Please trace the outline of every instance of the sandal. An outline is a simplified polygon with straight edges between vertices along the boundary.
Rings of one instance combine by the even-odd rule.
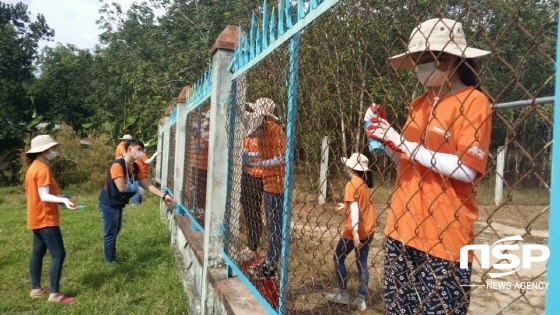
[[[50,300],[49,298],[48,302],[54,303],[63,304],[69,305],[74,303],[75,302],[75,298],[73,297],[69,297],[65,296],[62,294],[60,294],[57,298],[57,300]]]
[[[40,288],[38,292],[34,293],[32,289],[32,292],[30,293],[30,297],[34,299],[39,298],[45,295],[47,291],[45,288]]]

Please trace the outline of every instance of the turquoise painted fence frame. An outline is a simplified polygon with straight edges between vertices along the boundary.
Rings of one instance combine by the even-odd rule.
[[[177,119],[177,113],[178,111],[177,106],[176,104],[171,112],[170,117],[170,124],[172,125],[176,123]]]
[[[271,53],[294,35],[302,30],[308,25],[340,1],[341,0],[312,0],[305,2],[302,0],[298,0],[296,9],[295,20],[293,14],[293,7],[290,0],[279,0],[276,11],[273,6],[272,13],[269,13],[267,1],[265,0],[262,7],[263,14],[262,15],[261,29],[257,26],[255,14],[253,14],[248,38],[240,29],[239,32],[238,46],[235,51],[233,59],[229,69],[233,73],[232,80],[246,72]]]
[[[287,147],[285,155],[286,163],[284,182],[284,192],[282,234],[282,239],[280,281],[280,300],[278,310],[273,309],[245,275],[243,274],[225,248],[222,254],[227,265],[227,276],[230,277],[234,271],[269,314],[286,314],[286,305],[288,293],[288,274],[291,210],[291,190],[293,186],[292,168],[293,168],[296,121],[297,79],[299,60],[299,43],[301,31],[308,25],[339,2],[341,0],[298,0],[294,6],[290,0],[279,0],[277,6],[269,13],[267,1],[265,0],[262,7],[262,18],[260,29],[257,24],[255,15],[252,16],[251,25],[248,36],[239,30],[238,44],[229,68],[232,73],[232,81],[235,86],[236,78],[245,73],[290,39],[289,54],[288,104]],[[234,129],[234,119],[230,119],[230,134]],[[233,137],[229,137],[228,142],[231,148]]]
[[[187,96],[185,107],[187,114],[195,110],[201,110],[200,105],[209,100],[212,86],[211,66],[209,67],[193,86],[191,94]],[[199,230],[200,232],[204,234],[204,227],[198,223],[189,206],[181,203],[175,207],[176,213],[184,216],[185,215],[189,217],[191,224],[191,231]],[[196,205],[197,193],[193,197],[193,205]],[[198,174],[195,174],[195,184],[198,179]],[[176,106],[174,110],[176,113]]]
[[[549,230],[548,245],[550,252],[550,256],[547,265],[547,281],[549,285],[546,292],[545,303],[545,315],[557,315],[560,309],[560,230],[552,227],[560,226],[560,109],[557,104],[560,104],[560,70],[559,66],[560,62],[560,34],[560,11],[558,15],[557,44],[555,70],[555,98],[553,122],[553,132],[551,181],[549,220]]]

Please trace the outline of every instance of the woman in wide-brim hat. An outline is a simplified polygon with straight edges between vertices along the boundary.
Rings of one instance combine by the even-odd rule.
[[[57,197],[58,186],[47,162],[56,158],[58,142],[48,135],[41,135],[32,139],[30,148],[26,153],[26,159],[29,166],[25,178],[25,183],[27,206],[27,228],[33,232],[33,240],[31,257],[29,266],[31,279],[31,298],[38,298],[46,294],[47,290],[41,287],[41,281],[42,261],[48,249],[52,257],[49,269],[49,278],[50,284],[48,302],[71,304],[75,301],[73,297],[68,297],[60,293],[59,286],[63,265],[66,254],[59,224],[59,204],[63,204],[70,209],[76,209],[75,205],[67,198]]]
[[[478,214],[475,196],[475,184],[485,172],[490,141],[492,111],[488,99],[481,91],[481,84],[475,59],[491,53],[471,47],[467,43],[462,24],[453,20],[439,18],[425,21],[413,30],[406,52],[389,58],[391,65],[397,69],[415,69],[418,81],[426,87],[427,92],[412,101],[408,109],[408,118],[400,134],[385,120],[366,113],[365,120],[372,122],[365,133],[370,137],[385,143],[386,152],[398,166],[397,183],[392,196],[389,214],[384,232],[386,236],[384,296],[387,314],[406,314],[428,309],[435,314],[443,313],[466,314],[468,309],[471,268],[460,268],[461,248],[471,242],[474,237],[473,226]],[[467,260],[472,263],[472,253]],[[409,296],[419,296],[414,301]]]

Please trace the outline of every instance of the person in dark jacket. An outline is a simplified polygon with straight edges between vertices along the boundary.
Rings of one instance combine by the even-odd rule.
[[[125,147],[126,151],[123,157],[115,159],[108,170],[104,186],[99,196],[98,203],[102,222],[103,232],[103,251],[105,260],[109,263],[116,263],[116,239],[122,224],[122,213],[123,209],[129,201],[138,191],[139,187],[141,187],[155,195],[161,197],[164,202],[169,205],[174,203],[172,196],[163,192],[153,185],[140,170],[136,161],[142,157],[144,146],[142,142],[137,139],[131,139],[126,142]]]

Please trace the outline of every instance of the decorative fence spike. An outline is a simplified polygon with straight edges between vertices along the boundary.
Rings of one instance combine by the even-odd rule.
[[[273,7],[271,15],[271,21],[270,19],[269,29],[270,43],[274,42],[277,38],[276,33],[277,35],[277,30],[275,10],[274,7]]]
[[[250,35],[249,33],[250,41],[250,60],[252,60],[256,55],[256,34],[257,32],[256,17],[254,13],[252,15],[251,22]]]
[[[269,19],[267,1],[265,0],[263,4],[262,15],[262,48],[263,50],[267,48],[269,44],[269,38],[267,33],[268,31],[269,23]]]
[[[278,36],[280,36],[284,34],[286,30],[285,27],[285,16],[284,9],[285,11],[284,4],[284,0],[279,0],[278,5]]]
[[[291,0],[283,0],[284,2],[285,14],[286,24],[287,29],[293,27],[293,21],[292,16],[293,18],[292,12],[293,14],[293,8],[291,2]]]

